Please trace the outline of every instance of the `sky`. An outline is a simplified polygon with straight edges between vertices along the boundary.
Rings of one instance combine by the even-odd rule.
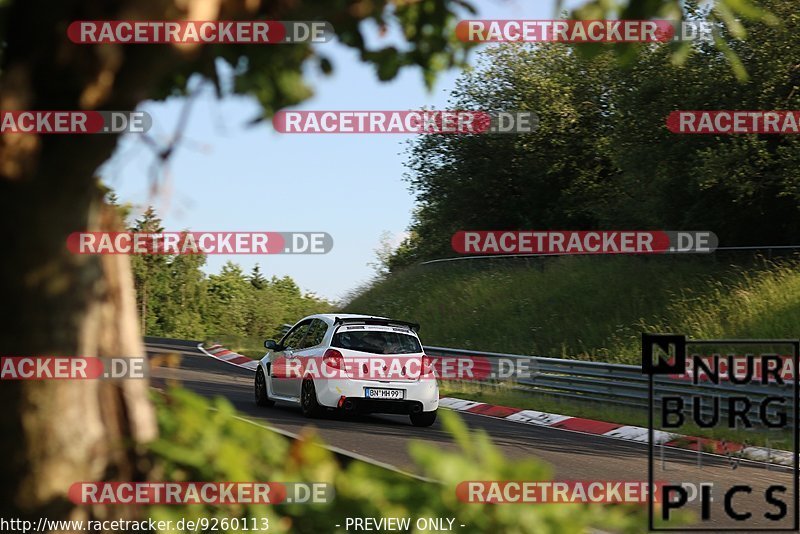
[[[209,88],[194,99],[179,148],[160,172],[159,189],[154,196],[151,189],[153,153],[140,137],[131,134],[122,140],[111,159],[99,170],[103,181],[114,189],[122,203],[131,202],[136,216],[153,204],[167,231],[323,231],[333,235],[333,249],[325,255],[208,255],[205,272],[216,273],[230,259],[248,272],[257,262],[266,276],[291,276],[304,291],[338,302],[374,277],[375,252],[386,232],[395,246],[402,240],[411,221],[415,200],[403,178],[406,145],[415,135],[381,134],[279,134],[268,123],[249,127],[247,122],[259,114],[257,103],[248,97],[234,96],[217,99]],[[310,72],[309,80],[316,95],[292,110],[407,110],[424,108],[444,109],[460,72],[454,69],[440,75],[432,91],[426,89],[419,69],[405,69],[391,82],[379,82],[373,68],[359,61],[357,53],[334,41],[317,45],[332,61],[335,74],[325,77]],[[479,14],[465,18],[502,19],[552,19],[554,4],[553,0],[472,0]],[[178,97],[162,102],[145,102],[139,109],[149,112],[154,120],[150,136],[166,145],[173,134],[186,101]],[[583,2],[576,0],[564,3],[566,10]]]

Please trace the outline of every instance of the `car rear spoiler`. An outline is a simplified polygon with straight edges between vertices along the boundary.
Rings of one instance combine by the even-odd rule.
[[[416,333],[419,332],[420,326],[418,323],[409,322],[397,320],[372,317],[359,317],[347,318],[335,317],[334,326],[338,324],[361,324],[387,326],[399,326],[408,327]]]

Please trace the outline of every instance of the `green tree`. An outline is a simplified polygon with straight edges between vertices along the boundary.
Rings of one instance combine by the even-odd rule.
[[[392,258],[390,265],[452,254],[450,240],[454,232],[464,229],[548,228],[579,229],[595,227],[599,221],[587,201],[598,202],[609,193],[610,178],[615,172],[607,145],[607,117],[611,103],[607,92],[609,73],[614,63],[610,53],[590,59],[572,53],[570,47],[559,44],[489,48],[483,55],[477,68],[462,75],[452,96],[451,108],[507,111],[534,111],[539,115],[540,126],[536,132],[523,135],[486,134],[467,136],[423,136],[408,149],[407,178],[418,202],[409,238]]]
[[[163,315],[160,319],[164,326],[164,333],[169,336],[180,339],[202,339],[206,333],[206,311],[208,304],[207,287],[208,283],[202,269],[206,261],[205,255],[201,254],[177,255],[169,261],[169,280],[171,290],[167,292]]]
[[[770,9],[774,4],[769,0],[589,0],[571,11],[571,18],[587,20],[610,19],[620,19],[639,20],[654,18],[672,20],[679,20],[701,14],[703,18],[715,26],[713,41],[715,50],[723,56],[729,72],[735,76],[737,80],[743,82],[748,80],[751,72],[742,62],[731,39],[741,42],[749,40],[750,36],[746,22],[757,22],[777,27],[782,19],[780,15]],[[635,64],[638,52],[643,46],[630,43],[623,43],[612,48],[613,52],[625,66]],[[692,52],[692,42],[679,43],[675,42],[669,46],[672,61],[676,64],[682,63]],[[585,57],[594,57],[604,49],[604,44],[593,43],[576,46],[575,51]],[[562,0],[556,0],[557,12],[561,11]]]
[[[218,274],[207,277],[202,270],[207,258],[203,254],[179,255],[147,255],[133,256],[132,262],[138,309],[143,331],[147,334],[189,339],[197,339],[221,334],[246,338],[278,337],[284,323],[293,323],[305,315],[327,311],[332,307],[329,303],[310,294],[303,294],[295,281],[290,276],[266,278],[257,263],[246,276],[240,266],[228,261]],[[135,222],[130,231],[153,233],[163,232],[162,220],[151,206]]]
[[[131,263],[137,296],[137,300],[141,331],[148,335],[166,335],[162,319],[167,315],[165,309],[165,302],[170,292],[171,286],[169,282],[169,258],[162,254],[143,254],[131,256]],[[150,205],[140,217],[136,220],[130,230],[137,233],[146,233],[157,234],[164,231],[161,219]]]
[[[243,272],[240,266],[229,261],[224,265],[219,274],[209,276],[208,289],[208,308],[207,323],[211,333],[222,333],[246,336],[247,313],[250,294],[252,287]]]
[[[449,240],[458,229],[707,229],[716,232],[723,245],[793,244],[800,229],[797,165],[800,152],[796,135],[680,135],[669,132],[664,123],[670,111],[685,109],[793,109],[800,105],[800,74],[795,59],[800,53],[800,44],[790,29],[799,19],[792,6],[778,0],[764,0],[763,5],[788,23],[780,28],[757,22],[745,22],[748,39],[740,42],[720,22],[717,32],[753,76],[747,83],[738,80],[724,51],[714,44],[696,43],[682,62],[676,62],[672,45],[633,48],[634,62],[622,65],[608,46],[590,58],[561,43],[496,47],[484,52],[477,68],[462,75],[452,96],[452,107],[461,109],[530,110],[537,112],[541,125],[535,133],[519,135],[425,136],[412,143],[408,151],[407,178],[418,202],[408,238],[387,262],[392,269],[426,259],[453,255]]]
[[[254,288],[258,290],[262,289],[267,285],[267,281],[261,272],[259,264],[256,264],[252,269],[249,276],[249,280],[251,284]]]
[[[623,171],[618,174],[616,191],[624,192],[603,215],[604,220],[613,221],[621,209],[634,224],[672,228],[702,228],[714,230],[724,245],[794,244],[800,228],[800,199],[796,169],[799,159],[797,135],[676,135],[664,128],[664,118],[672,111],[680,109],[796,109],[800,103],[800,70],[796,59],[800,53],[800,44],[791,30],[800,20],[794,6],[780,0],[765,0],[761,3],[785,22],[779,28],[757,23],[745,23],[748,37],[745,41],[726,39],[752,77],[745,83],[740,83],[728,67],[725,55],[712,45],[700,43],[681,65],[675,65],[666,48],[641,54],[637,62],[618,76],[622,81],[615,103],[611,141],[615,165]]]

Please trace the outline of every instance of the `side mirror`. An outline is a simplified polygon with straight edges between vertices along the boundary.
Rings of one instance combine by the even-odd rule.
[[[267,340],[263,343],[266,349],[274,351],[279,349],[279,346],[277,342],[273,340]]]

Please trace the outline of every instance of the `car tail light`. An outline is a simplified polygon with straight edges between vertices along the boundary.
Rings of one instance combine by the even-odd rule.
[[[323,356],[323,363],[334,369],[342,369],[344,366],[344,359],[342,354],[338,350],[332,349],[327,349]]]

